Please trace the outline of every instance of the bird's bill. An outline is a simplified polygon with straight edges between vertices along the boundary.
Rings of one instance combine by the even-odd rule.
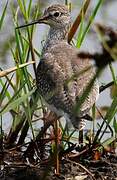
[[[22,28],[33,25],[39,23],[47,23],[48,16],[44,16],[39,19],[34,21],[27,24],[26,24],[16,27],[16,29]]]

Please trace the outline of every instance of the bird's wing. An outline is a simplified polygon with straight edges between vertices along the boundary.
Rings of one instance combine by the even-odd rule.
[[[77,99],[75,98],[82,96],[82,94],[86,89],[86,88],[91,80],[94,76],[95,75],[95,71],[93,67],[92,66],[91,61],[88,59],[82,59],[78,57],[78,49],[66,43],[63,43],[63,42],[58,45],[52,48],[51,51],[54,55],[54,59],[56,59],[56,61],[61,70],[65,75],[64,82],[67,82],[67,91],[71,96],[73,99],[73,101]],[[81,116],[88,112],[88,111],[93,105],[96,101],[99,94],[99,86],[96,80],[94,84],[92,87],[90,92],[85,101],[82,105],[81,110]]]
[[[78,57],[78,53],[77,49],[74,48],[66,43],[61,42],[51,47],[50,47],[49,51],[43,55],[42,65],[44,62],[44,71],[46,68],[46,76],[50,77],[51,81],[55,85],[54,90],[54,101],[52,98],[51,100],[54,105],[58,108],[62,107],[63,110],[68,112],[68,106],[70,110],[70,112],[73,107],[77,98],[77,97],[81,96],[84,90],[93,76],[94,74],[92,68],[87,71],[82,73],[88,66],[90,66],[90,62],[86,59],[86,60],[79,59]],[[91,93],[87,96],[87,98],[83,104],[81,110],[81,115],[84,115],[92,106],[95,103],[96,99],[96,95],[98,90],[94,86]],[[79,76],[80,71],[81,73]]]
[[[72,58],[72,64],[73,70],[76,75],[77,83],[77,88],[76,88],[77,90],[76,95],[77,97],[81,97],[84,91],[86,91],[86,89],[89,84],[93,78],[95,74],[95,70],[91,63],[92,62],[88,59],[82,59],[78,57],[78,55],[77,54],[77,58]],[[81,107],[80,112],[81,110],[81,116],[84,116],[90,109],[96,101],[99,95],[99,86],[97,80],[96,80],[93,85],[90,92],[89,93],[86,98],[84,102]]]

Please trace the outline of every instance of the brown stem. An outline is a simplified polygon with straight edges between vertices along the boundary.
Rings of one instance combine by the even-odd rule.
[[[82,18],[82,14],[84,16],[90,3],[90,0],[86,0],[81,10],[80,11],[80,12],[72,26],[69,32],[68,37],[68,42],[69,44],[72,39],[78,28]]]
[[[55,169],[55,174],[58,175],[59,175],[59,158],[58,145],[59,145],[58,142],[58,129],[57,118],[54,122],[54,127],[55,141],[55,162],[56,160]]]

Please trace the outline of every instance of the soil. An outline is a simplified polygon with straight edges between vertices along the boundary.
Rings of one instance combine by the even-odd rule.
[[[25,163],[17,163],[19,162],[13,163],[4,162],[4,165],[1,165],[0,176],[0,180],[24,180],[22,179],[29,180],[117,180],[117,156],[111,154],[111,155],[106,156],[106,157],[96,161],[92,160],[83,160],[83,162],[74,162],[74,161],[67,158],[63,158],[60,162],[60,168],[59,175],[56,175],[55,172],[54,167],[50,167],[48,163],[43,163],[43,165],[38,164],[36,165],[32,165]]]

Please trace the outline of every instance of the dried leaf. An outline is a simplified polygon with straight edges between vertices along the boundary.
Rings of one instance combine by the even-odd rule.
[[[94,160],[99,160],[101,156],[101,154],[97,149],[94,154]]]

